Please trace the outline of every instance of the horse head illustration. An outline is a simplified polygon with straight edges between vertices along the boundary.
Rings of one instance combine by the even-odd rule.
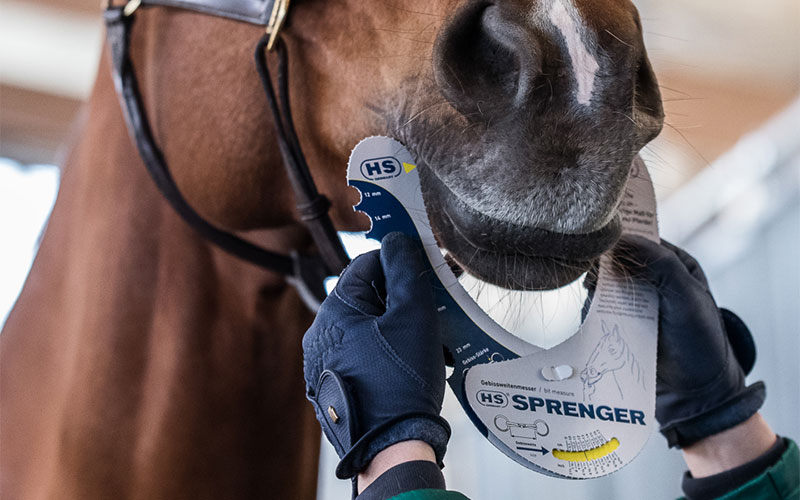
[[[601,325],[603,336],[591,354],[584,368],[579,375],[584,385],[584,399],[589,399],[597,391],[597,386],[609,372],[621,396],[624,400],[624,391],[616,375],[617,371],[627,367],[627,371],[621,373],[630,373],[630,378],[642,387],[643,380],[639,364],[626,342],[619,332],[619,326],[615,324],[611,329],[606,323],[602,321]]]

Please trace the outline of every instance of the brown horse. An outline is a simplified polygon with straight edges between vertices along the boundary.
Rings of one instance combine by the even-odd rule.
[[[167,205],[148,178],[126,129],[104,54],[80,139],[64,166],[60,193],[32,272],[0,338],[2,415],[0,492],[7,499],[314,498],[320,432],[304,396],[300,338],[313,317],[282,277],[232,258],[199,237]],[[290,54],[292,103],[296,125],[317,184],[333,200],[333,221],[340,230],[366,229],[366,220],[350,209],[356,195],[345,186],[345,166],[350,149],[365,135],[384,134],[400,138],[419,160],[424,196],[440,243],[465,270],[485,280],[514,289],[543,289],[571,281],[616,240],[619,230],[616,208],[634,154],[660,130],[662,114],[658,89],[644,50],[638,14],[629,0],[390,0],[297,0],[283,35]],[[132,40],[133,57],[154,131],[180,189],[196,210],[220,226],[239,231],[270,249],[314,251],[296,213],[251,57],[262,28],[178,9],[140,8]]]

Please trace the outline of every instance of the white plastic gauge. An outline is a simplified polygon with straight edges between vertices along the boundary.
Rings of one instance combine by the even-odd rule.
[[[655,424],[655,382],[658,304],[657,292],[650,286],[616,275],[607,256],[601,257],[598,282],[588,313],[577,333],[551,350],[534,346],[505,331],[486,314],[465,291],[444,260],[431,230],[420,188],[418,171],[414,160],[404,146],[390,137],[371,137],[362,141],[352,152],[348,170],[348,184],[358,189],[362,196],[355,209],[367,213],[373,224],[366,236],[380,241],[388,232],[399,231],[420,239],[434,272],[430,274],[445,345],[453,355],[455,370],[447,382],[479,431],[508,456],[524,466],[546,474],[575,479],[600,477],[619,470],[639,455]],[[642,161],[636,157],[620,208],[624,232],[640,234],[658,242],[655,198],[650,177]]]

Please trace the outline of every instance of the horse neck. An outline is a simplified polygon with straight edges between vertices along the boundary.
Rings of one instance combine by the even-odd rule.
[[[108,328],[124,328],[132,323],[150,329],[166,326],[144,322],[148,318],[159,322],[170,317],[170,331],[187,333],[208,330],[211,322],[222,328],[227,323],[253,323],[267,311],[256,308],[256,303],[268,296],[295,295],[282,276],[254,267],[227,254],[202,238],[179,217],[162,197],[149,177],[131,140],[122,118],[116,94],[109,78],[100,78],[88,106],[88,121],[79,142],[64,167],[62,185],[37,265],[42,268],[52,262],[62,270],[68,284],[96,296],[92,309],[96,312],[98,302],[110,311],[100,322]],[[264,246],[287,253],[307,246],[307,238],[300,228],[292,227],[274,231],[263,231],[256,236]],[[105,58],[99,72],[108,71]],[[53,253],[47,251],[55,246],[59,249]]]
[[[635,377],[638,383],[640,369],[638,361],[627,342],[622,338],[620,338],[620,344],[622,347],[622,351],[619,357],[622,361],[622,363],[618,369],[626,369],[629,373]]]
[[[626,343],[625,349],[626,351],[626,363],[629,368],[630,373],[636,378],[637,382],[641,379],[641,368],[638,361],[635,356],[633,352],[630,348]]]
[[[140,161],[128,135],[110,78],[100,77],[90,101],[82,135],[64,167],[59,195],[29,279],[2,333],[4,428],[16,428],[15,435],[4,433],[4,449],[13,454],[30,489],[63,489],[63,498],[116,498],[126,485],[135,485],[142,498],[169,497],[164,488],[195,488],[212,497],[251,497],[270,491],[284,498],[311,498],[314,492],[318,429],[303,397],[301,337],[312,317],[283,278],[230,257],[198,237],[161,198]],[[306,245],[307,235],[295,227],[262,235],[262,243],[280,252]],[[19,484],[7,486],[29,498],[38,497]],[[98,71],[110,74],[106,56]],[[282,412],[270,411],[276,400],[281,402]],[[174,491],[172,496],[194,496],[187,491]]]
[[[620,344],[622,351],[619,358],[622,362],[621,368],[628,366],[632,366],[633,358],[632,353],[628,345],[624,339],[620,338]]]
[[[631,361],[631,356],[632,354],[630,349],[626,341],[620,337],[620,344],[622,348],[622,352],[620,358],[624,359],[626,364]]]

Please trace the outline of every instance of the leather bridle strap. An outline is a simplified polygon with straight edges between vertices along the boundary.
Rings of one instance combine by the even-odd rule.
[[[279,39],[265,35],[257,45],[256,62],[275,122],[279,144],[286,169],[293,188],[298,210],[318,249],[320,255],[302,255],[296,252],[284,255],[257,246],[231,233],[215,227],[196,212],[183,197],[171,175],[162,152],[156,143],[142,101],[130,54],[130,33],[135,17],[133,10],[120,7],[108,7],[104,14],[113,64],[114,80],[128,128],[149,173],[159,190],[179,215],[204,237],[231,254],[267,269],[284,275],[298,290],[308,306],[315,310],[325,297],[323,282],[327,276],[338,274],[349,260],[328,215],[330,204],[326,198],[318,193],[299,144],[290,112],[288,92],[288,62],[285,48]],[[150,3],[189,8],[203,12],[261,24],[264,15],[249,18],[226,11],[226,15],[213,11],[220,8],[216,0],[193,0],[189,2],[178,2],[170,0],[146,0]],[[264,47],[274,40],[279,56],[278,84],[280,96],[280,107],[271,84]],[[238,7],[262,5],[262,14],[270,9],[272,2],[261,0],[234,0]]]
[[[241,21],[263,26],[268,26],[271,18],[275,12],[275,7],[282,2],[289,4],[283,0],[139,0],[132,1],[148,5],[170,7],[193,11],[209,15]],[[135,4],[128,8],[129,13],[136,6]]]
[[[336,270],[337,274],[342,270],[349,260],[328,215],[330,203],[326,197],[319,194],[303,153],[294,127],[289,99],[288,76],[289,72],[287,51],[282,39],[278,38],[274,44],[279,60],[277,75],[280,104],[276,97],[269,73],[266,50],[271,38],[265,34],[256,46],[254,57],[256,66],[273,115],[279,146],[286,169],[296,197],[296,208],[311,234],[323,261]]]

